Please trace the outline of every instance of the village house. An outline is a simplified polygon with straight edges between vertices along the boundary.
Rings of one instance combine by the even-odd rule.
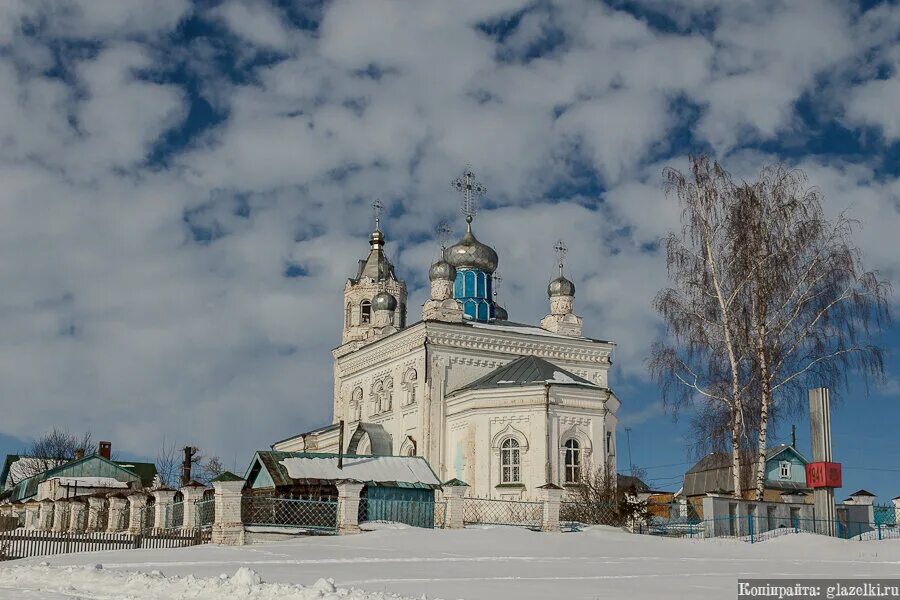
[[[101,441],[97,454],[82,456],[70,461],[25,478],[12,485],[0,495],[0,501],[8,503],[19,503],[31,500],[53,500],[91,495],[103,492],[110,492],[151,487],[156,477],[156,467],[151,463],[111,460],[111,443]],[[10,466],[4,468],[4,481],[11,481],[9,474],[22,459],[13,460],[8,456],[5,464]]]
[[[791,500],[803,502],[811,491],[806,484],[806,465],[809,461],[792,446],[784,444],[767,449],[765,461],[765,478],[763,502],[780,502],[784,500],[783,496],[791,496]],[[704,457],[686,472],[684,479],[684,486],[679,495],[684,497],[689,505],[690,514],[703,515],[703,498],[710,494],[734,495],[734,487],[732,457],[730,453],[713,453]],[[745,454],[742,458],[742,470],[744,482],[741,496],[746,499],[755,499],[756,495],[755,477],[756,471],[756,456]]]

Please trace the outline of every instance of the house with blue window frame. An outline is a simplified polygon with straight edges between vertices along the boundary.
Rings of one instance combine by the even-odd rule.
[[[806,483],[806,465],[809,461],[793,446],[783,444],[769,448],[766,453],[765,464],[765,479],[763,501],[772,502],[780,502],[784,493],[800,496],[811,492]],[[710,494],[734,495],[732,457],[730,453],[717,452],[705,456],[685,473],[683,494],[698,513],[702,513],[702,498]],[[749,499],[755,498],[756,490],[755,479],[757,461],[755,453],[747,453],[742,456],[742,474],[744,481],[741,492],[742,497]]]

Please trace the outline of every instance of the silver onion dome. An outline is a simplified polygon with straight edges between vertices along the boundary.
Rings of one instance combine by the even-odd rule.
[[[549,283],[548,288],[548,294],[550,297],[569,296],[575,296],[575,284],[562,275],[561,275]]]
[[[373,298],[372,305],[372,310],[375,311],[385,310],[393,312],[397,307],[397,302],[394,296],[386,291],[382,291]]]
[[[442,259],[431,265],[429,272],[429,280],[432,281],[442,280],[451,281],[455,280],[456,275],[456,271],[455,267]]]
[[[498,255],[494,249],[478,241],[472,232],[470,219],[468,219],[467,231],[459,242],[445,250],[445,261],[456,268],[471,268],[493,273],[498,265]]]

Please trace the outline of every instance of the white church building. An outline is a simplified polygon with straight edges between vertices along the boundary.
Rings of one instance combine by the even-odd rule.
[[[474,496],[515,499],[534,496],[537,487],[545,484],[572,485],[607,462],[611,473],[616,473],[616,416],[620,403],[608,384],[613,343],[582,336],[582,319],[574,313],[575,285],[563,275],[564,248],[561,255],[559,276],[548,284],[549,313],[538,325],[516,324],[496,301],[493,277],[498,265],[497,253],[473,235],[472,200],[484,190],[468,170],[455,184],[465,197],[467,230],[459,241],[443,250],[441,259],[430,267],[431,297],[422,307],[422,320],[407,325],[407,288],[385,253],[385,239],[377,216],[368,254],[344,288],[342,344],[334,349],[333,425],[278,441],[271,447],[277,451],[339,452],[339,439],[344,439],[344,454],[413,455],[425,457],[442,481],[457,478],[468,483]]]

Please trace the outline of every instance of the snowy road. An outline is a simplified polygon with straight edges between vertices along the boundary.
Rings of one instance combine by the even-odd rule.
[[[735,595],[737,577],[900,577],[900,540],[853,542],[808,535],[790,535],[754,545],[728,540],[679,540],[654,538],[605,529],[577,533],[541,534],[507,527],[458,531],[386,530],[353,536],[308,538],[246,547],[208,546],[175,550],[124,551],[58,556],[46,560],[53,566],[102,564],[104,578],[116,573],[161,571],[167,576],[217,577],[247,566],[268,582],[311,585],[321,578],[333,578],[337,586],[414,597],[484,599],[579,599],[683,597],[718,599]],[[34,591],[38,584],[19,581],[16,588],[8,585],[9,576],[0,569],[0,598],[60,598]],[[157,592],[137,595],[74,596],[107,599],[181,598],[175,588],[167,595]],[[266,599],[268,595],[220,595],[224,597]],[[34,559],[19,563],[31,566],[42,561]]]

